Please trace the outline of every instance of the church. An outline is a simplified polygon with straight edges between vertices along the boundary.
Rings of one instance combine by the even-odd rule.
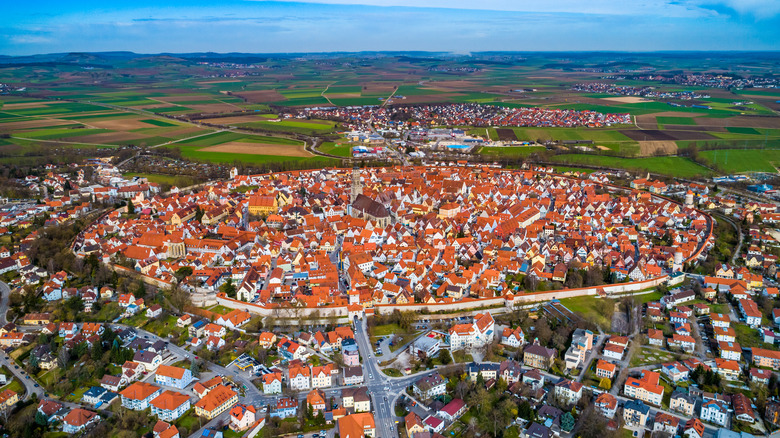
[[[351,197],[350,195],[351,204],[349,207],[349,214],[354,217],[376,222],[379,227],[385,227],[391,223],[391,215],[385,206],[371,198],[362,194],[362,184],[360,180],[360,170],[354,167],[352,175]]]

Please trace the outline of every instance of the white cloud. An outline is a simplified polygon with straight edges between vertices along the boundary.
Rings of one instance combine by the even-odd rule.
[[[363,5],[383,7],[440,8],[450,9],[545,13],[564,13],[633,16],[653,16],[687,18],[718,15],[724,7],[741,15],[754,16],[760,18],[770,18],[780,14],[780,0],[481,0],[477,2],[472,0],[247,0],[258,2],[274,1],[342,5]]]
[[[478,2],[471,0],[248,0],[261,2],[269,1],[298,2],[341,5],[363,5],[387,7],[439,8],[469,10],[482,10],[516,12],[553,13],[567,13],[613,15],[641,15],[679,17],[692,17],[710,14],[699,8],[691,8],[680,1],[658,0],[541,0],[482,0]],[[770,2],[773,0],[745,0],[757,2]]]

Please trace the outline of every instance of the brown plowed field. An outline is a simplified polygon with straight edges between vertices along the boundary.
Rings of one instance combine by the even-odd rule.
[[[688,131],[672,131],[666,130],[662,131],[658,130],[621,130],[619,132],[636,141],[665,141],[688,140],[703,140],[716,138],[713,136],[704,132]]]
[[[304,150],[302,146],[241,142],[229,142],[222,144],[208,147],[198,150],[205,152],[218,152],[242,154],[271,155],[297,157],[310,157],[313,155]]]
[[[243,91],[239,93],[232,93],[235,95],[245,99],[250,102],[255,103],[270,102],[288,100],[283,95],[279,93],[275,90],[259,90],[257,91]]]
[[[168,137],[173,138],[178,136],[183,135],[189,134],[201,131],[203,130],[201,128],[193,127],[186,127],[188,128],[184,128],[166,132],[165,137]]]
[[[504,141],[516,141],[517,139],[516,133],[511,129],[501,128],[500,129],[496,129],[496,130],[499,140]]]
[[[395,84],[385,84],[370,83],[361,85],[362,94],[371,96],[376,95],[384,95],[382,94],[390,95],[395,89]]]
[[[780,129],[780,117],[757,117],[735,116],[737,117],[725,118],[710,118],[706,119],[707,126],[726,127],[742,127]],[[698,124],[700,119],[696,119]]]
[[[148,124],[137,119],[126,119],[102,120],[89,121],[89,124],[99,128],[123,131],[127,131],[136,129],[155,128],[155,125]]]
[[[405,99],[393,99],[393,104],[411,104],[418,103],[441,102],[448,102],[450,97],[458,96],[461,94],[455,93],[437,93],[439,94],[423,95],[405,96]]]

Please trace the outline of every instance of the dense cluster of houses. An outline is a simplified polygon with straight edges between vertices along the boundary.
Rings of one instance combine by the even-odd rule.
[[[400,107],[384,106],[305,108],[303,113],[313,118],[342,120],[348,129],[388,128],[400,131],[422,127],[441,126],[497,126],[574,127],[578,126],[601,127],[632,123],[629,114],[606,114],[588,110],[581,111],[565,109],[530,108],[514,108],[472,103],[461,104],[413,105]]]
[[[237,299],[265,305],[346,306],[369,310],[377,304],[452,303],[468,298],[489,298],[519,293],[506,282],[508,275],[525,274],[543,281],[565,283],[568,268],[603,267],[611,272],[615,281],[640,281],[682,269],[682,262],[707,248],[707,217],[690,207],[637,191],[606,193],[597,181],[572,179],[529,171],[507,171],[488,168],[427,168],[353,170],[329,170],[248,176],[235,175],[229,182],[217,182],[196,193],[138,199],[134,206],[139,215],[127,218],[119,210],[107,215],[84,232],[73,248],[80,255],[94,254],[106,262],[131,261],[139,272],[163,281],[171,281],[182,266],[193,270],[184,287],[214,292],[228,282],[235,286]],[[339,292],[339,281],[346,282],[348,293]],[[653,244],[663,237],[669,245]]]

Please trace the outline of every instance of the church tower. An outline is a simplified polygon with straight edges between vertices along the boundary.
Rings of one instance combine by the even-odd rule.
[[[363,193],[363,188],[362,184],[360,180],[360,169],[356,166],[354,166],[352,172],[351,192],[350,201],[352,203],[354,203],[358,195]]]

